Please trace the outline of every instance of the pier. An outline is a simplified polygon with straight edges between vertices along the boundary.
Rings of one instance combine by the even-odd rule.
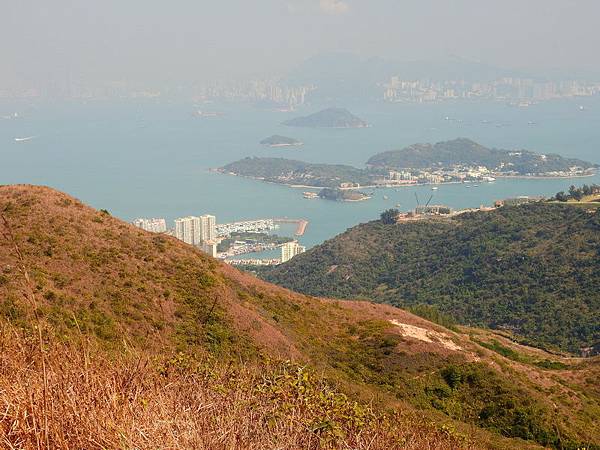
[[[296,236],[303,236],[307,227],[309,223],[306,219],[299,219],[277,218],[273,219],[274,223],[279,224],[284,224],[282,223],[288,224],[292,223],[297,225],[295,233]]]

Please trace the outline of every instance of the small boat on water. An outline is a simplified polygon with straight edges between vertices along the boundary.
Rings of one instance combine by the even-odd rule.
[[[16,142],[25,142],[31,140],[35,138],[35,136],[31,136],[27,137],[15,137],[14,140]]]
[[[384,200],[388,200],[388,196],[386,195],[384,195],[383,198]]]
[[[436,186],[435,186],[431,188],[432,191],[436,191],[440,188]]]

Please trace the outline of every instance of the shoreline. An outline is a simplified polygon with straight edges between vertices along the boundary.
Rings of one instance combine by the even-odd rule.
[[[567,175],[554,176],[550,175],[535,175],[531,176],[525,175],[493,175],[497,178],[514,179],[563,179],[580,178],[584,178],[593,177],[597,175],[597,173],[587,173],[589,174]]]
[[[420,183],[381,185],[363,185],[356,187],[335,187],[307,185],[283,183],[275,181],[267,180],[263,178],[243,175],[225,172],[218,169],[214,169],[210,168],[209,171],[225,175],[238,177],[287,187],[295,189],[311,189],[315,190],[326,189],[352,190],[369,189],[381,189],[413,187],[424,186],[438,186],[460,184],[469,185],[475,183],[493,183],[493,181],[453,181],[438,183]],[[531,179],[535,180],[554,179],[572,179],[595,177],[599,173],[588,173],[586,174],[552,176],[554,175],[505,175],[493,174],[494,178],[499,179]]]

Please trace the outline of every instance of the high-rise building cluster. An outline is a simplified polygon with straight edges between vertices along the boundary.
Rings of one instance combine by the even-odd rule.
[[[137,218],[132,222],[135,226],[140,228],[146,231],[157,233],[163,233],[167,231],[166,222],[164,218]]]
[[[506,77],[491,81],[476,81],[454,80],[439,81],[425,80],[406,80],[394,75],[383,86],[383,99],[392,102],[413,102],[417,103],[461,99],[488,99],[520,103],[525,102],[541,101],[561,98],[582,97],[595,95],[600,93],[600,83],[586,82],[576,80],[566,81],[546,81],[527,78]]]
[[[215,216],[209,215],[204,215],[200,216],[191,216],[175,219],[175,237],[191,245],[199,246],[208,241],[215,241],[217,236],[216,233],[216,220]]]
[[[266,101],[287,107],[292,109],[305,103],[307,94],[315,88],[311,86],[290,86],[284,85],[277,81],[267,80],[257,80],[235,83],[221,83],[197,88],[197,97],[204,100],[219,99],[242,101]]]
[[[296,241],[292,241],[284,244],[281,248],[281,263],[285,263],[294,257],[306,251],[306,247],[302,246]]]

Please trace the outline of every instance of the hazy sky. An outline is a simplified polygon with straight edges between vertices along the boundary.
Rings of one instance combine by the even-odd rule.
[[[68,76],[75,80],[121,80],[146,81],[150,84],[248,75],[287,70],[308,57],[322,52],[347,51],[367,56],[380,56],[402,60],[431,60],[455,55],[513,68],[541,70],[556,68],[600,73],[599,0],[201,0],[0,0],[0,83],[34,83]]]

